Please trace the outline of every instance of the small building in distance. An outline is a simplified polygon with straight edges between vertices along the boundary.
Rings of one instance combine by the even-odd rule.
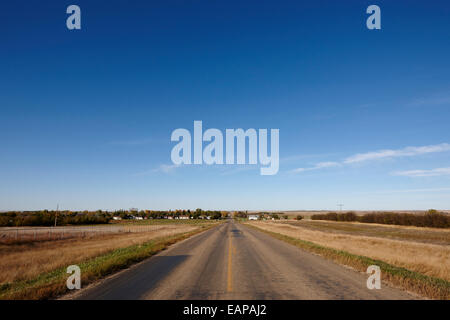
[[[252,215],[248,215],[248,219],[251,220],[257,220],[259,219],[259,215],[255,214],[250,214]]]

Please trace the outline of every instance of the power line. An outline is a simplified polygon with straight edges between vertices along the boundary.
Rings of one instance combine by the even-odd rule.
[[[59,208],[59,204],[57,204],[57,207],[55,215],[55,223],[54,225],[56,228],[57,224],[57,219]]]

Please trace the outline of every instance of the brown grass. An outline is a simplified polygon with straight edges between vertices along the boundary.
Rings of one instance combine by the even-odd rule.
[[[444,245],[450,245],[450,229],[442,229],[407,226],[402,226],[379,224],[369,224],[354,222],[345,222],[303,220],[305,221],[282,221],[280,222],[308,229],[314,231],[322,231],[330,233],[357,235],[392,239],[426,243]]]
[[[217,226],[217,222],[208,222],[207,223],[167,224],[159,225],[157,232],[132,233],[100,236],[94,239],[79,240],[75,239],[2,246],[0,252],[1,256],[2,270],[10,270],[15,267],[23,272],[10,272],[2,278],[14,281],[0,283],[0,299],[49,299],[59,297],[69,292],[66,286],[67,273],[65,268],[72,263],[79,266],[81,270],[82,285],[85,286],[104,277],[145,259],[157,253],[171,245],[198,233]],[[33,262],[26,262],[29,258]],[[17,255],[13,252],[17,250]]]
[[[427,276],[420,273],[392,265],[380,260],[373,259],[365,256],[352,254],[342,250],[339,250],[316,244],[316,243],[295,238],[278,233],[260,229],[260,231],[267,233],[276,238],[296,246],[310,252],[314,253],[331,260],[337,263],[352,267],[354,269],[365,273],[368,267],[372,265],[377,265],[381,268],[383,282],[386,282],[396,287],[402,288],[411,292],[415,292],[421,296],[435,299],[450,300],[450,282],[439,278]],[[253,223],[250,226],[258,229]]]
[[[423,243],[407,240],[396,240],[370,236],[355,235],[340,233],[332,233],[324,231],[313,230],[303,227],[299,223],[295,225],[273,222],[258,222],[250,223],[264,230],[311,242],[327,247],[348,252],[354,254],[368,257],[386,262],[393,265],[402,267],[422,274],[447,280],[450,281],[450,246],[446,245],[432,244]]]
[[[37,242],[13,245],[0,245],[0,284],[23,280],[32,279],[40,274],[83,261],[96,256],[107,253],[115,249],[128,247],[134,245],[142,244],[156,238],[170,236],[195,230],[199,226],[177,224],[179,225],[160,225],[154,226],[150,232],[103,235],[92,238],[84,239],[69,239],[53,241]]]

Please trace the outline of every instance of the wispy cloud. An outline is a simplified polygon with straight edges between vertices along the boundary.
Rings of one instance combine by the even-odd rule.
[[[365,161],[381,159],[386,158],[403,157],[419,155],[429,153],[441,152],[450,150],[450,144],[442,143],[443,144],[425,146],[417,147],[407,147],[402,149],[398,149],[394,150],[388,149],[371,152],[363,153],[354,155],[344,159],[343,163],[347,164],[360,162]]]
[[[254,165],[248,165],[244,166],[240,166],[232,168],[226,167],[225,166],[221,173],[222,176],[226,176],[235,174],[248,171],[254,170],[258,170],[259,168],[258,166]]]
[[[341,164],[337,162],[333,162],[329,161],[331,162],[321,162],[316,164],[315,166],[307,168],[297,168],[293,170],[291,170],[291,173],[300,173],[302,172],[316,170],[326,168],[339,166]]]
[[[392,174],[397,176],[418,177],[426,177],[439,176],[450,175],[450,167],[445,167],[447,168],[438,168],[426,170],[417,170],[397,171],[392,173]]]
[[[450,97],[434,97],[430,98],[416,99],[409,103],[409,106],[415,107],[426,106],[441,105],[445,105],[449,104],[450,106]]]
[[[386,149],[375,151],[368,152],[364,153],[359,153],[346,158],[339,162],[330,161],[328,162],[320,162],[313,166],[308,168],[299,168],[289,171],[292,173],[299,173],[307,171],[315,170],[332,167],[337,167],[337,166],[354,164],[369,161],[384,159],[403,157],[410,157],[424,154],[442,152],[446,151],[450,151],[450,144],[446,143],[441,144],[424,146],[414,147],[407,147],[400,149]],[[438,172],[433,174],[438,175]],[[430,176],[433,173],[429,173]],[[419,172],[416,174],[420,174]]]
[[[383,190],[367,192],[362,192],[358,194],[383,194],[404,193],[416,193],[433,192],[437,192],[435,193],[442,192],[450,192],[450,188],[448,187],[443,187],[439,188],[432,188],[412,189],[408,189],[388,190]]]
[[[176,168],[180,167],[180,165],[170,164],[171,165],[163,164],[158,167],[160,168],[155,169],[156,172],[171,173],[173,173]]]
[[[135,146],[148,144],[154,142],[155,140],[151,138],[147,138],[149,139],[143,139],[127,140],[123,140],[113,141],[109,142],[110,145],[125,146]]]
[[[292,155],[281,158],[280,159],[280,163],[290,163],[297,162],[300,160],[310,159],[328,157],[337,155],[337,153],[317,153],[315,154],[300,154]]]
[[[176,169],[180,167],[180,165],[170,164],[162,164],[155,168],[150,170],[139,172],[134,174],[134,176],[141,176],[150,175],[156,173],[162,173],[169,174],[173,174]]]

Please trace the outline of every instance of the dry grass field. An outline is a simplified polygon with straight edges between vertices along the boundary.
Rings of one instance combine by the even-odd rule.
[[[153,232],[161,229],[161,226],[191,225],[193,226],[206,223],[206,221],[196,220],[168,220],[163,219],[159,220],[129,221],[117,222],[113,222],[109,224],[99,225],[75,226],[41,227],[0,227],[0,244],[17,244],[34,242],[59,240],[68,239],[87,239],[104,235],[120,234],[127,233],[134,233]]]
[[[140,260],[162,249],[169,244],[182,239],[186,236],[196,233],[215,224],[215,222],[207,222],[191,223],[168,223],[143,226],[139,225],[127,224],[126,228],[129,232],[107,233],[97,232],[82,238],[56,238],[49,240],[11,242],[0,244],[0,299],[19,298],[32,299],[49,298],[58,293],[63,293],[65,289],[64,281],[59,280],[65,278],[65,268],[73,264],[86,266],[82,270],[82,275],[85,283],[93,281],[100,277]],[[100,259],[102,263],[95,263],[96,259]]]
[[[292,210],[290,211],[266,211],[268,212],[275,213],[281,215],[287,215],[290,219],[294,218],[298,215],[302,215],[306,219],[310,219],[311,216],[317,214],[325,214],[334,210]],[[358,215],[363,215],[369,213],[377,213],[389,211],[389,212],[398,213],[421,214],[423,214],[427,211],[423,210],[383,210],[377,211],[371,210],[373,211],[350,210],[345,209],[343,212],[351,211]],[[444,213],[450,214],[450,210],[438,210]],[[258,213],[261,211],[251,211],[248,213]],[[338,213],[340,212],[337,207],[334,211]]]
[[[440,278],[450,281],[450,230],[397,226],[342,222],[314,221],[303,220],[305,221],[255,221],[250,224],[262,229],[294,238],[312,242],[327,247],[345,251],[350,253],[384,261],[393,265],[403,267],[426,275]]]
[[[14,245],[0,245],[0,284],[3,283],[33,278],[41,273],[46,272],[100,255],[116,249],[147,242],[158,237],[164,237],[195,230],[196,226],[182,225],[159,225],[153,227],[152,231],[137,233],[130,233],[101,235],[84,239],[71,239],[48,241],[43,241]]]

